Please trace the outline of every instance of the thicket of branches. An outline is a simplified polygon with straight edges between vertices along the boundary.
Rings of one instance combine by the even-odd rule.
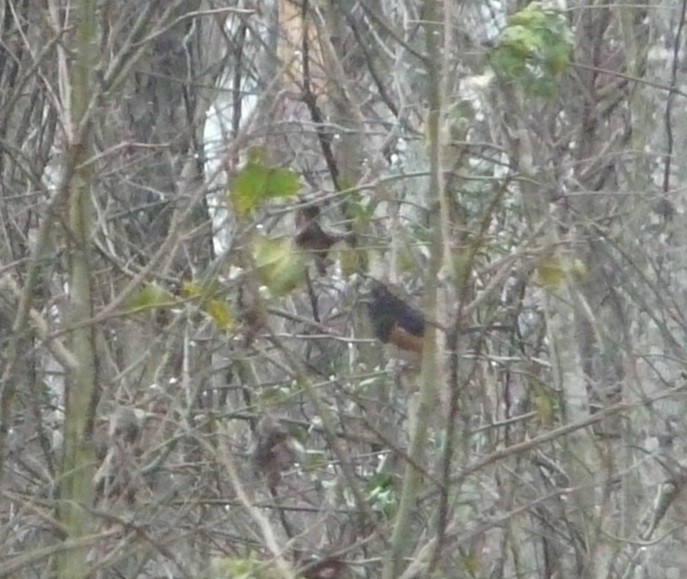
[[[687,481],[684,420],[685,261],[683,68],[685,3],[610,4],[598,1],[557,5],[439,1],[294,0],[227,3],[207,0],[46,0],[6,0],[0,9],[0,341],[0,577],[448,578],[453,577],[671,577],[686,571],[683,489]],[[423,355],[409,360],[374,338],[364,302],[373,279],[390,285],[428,319]]]

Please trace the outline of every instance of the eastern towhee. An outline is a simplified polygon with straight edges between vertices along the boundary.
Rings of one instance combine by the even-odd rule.
[[[428,325],[449,333],[451,329],[435,321],[429,320],[419,311],[399,297],[385,284],[377,280],[372,280],[372,287],[370,293],[362,300],[367,304],[369,316],[376,338],[385,344],[390,343],[401,349],[422,355],[425,330]],[[490,325],[460,326],[460,334],[482,333],[488,330],[514,331],[510,325],[488,324]]]
[[[369,314],[375,335],[382,343],[391,343],[401,349],[422,354],[423,348],[423,340],[426,324],[423,314],[392,293],[383,283],[375,280],[369,296],[366,300]]]

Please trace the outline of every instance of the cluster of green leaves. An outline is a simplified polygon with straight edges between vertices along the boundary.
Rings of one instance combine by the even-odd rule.
[[[559,10],[544,7],[540,2],[533,2],[509,18],[507,25],[502,32],[490,57],[491,66],[498,75],[517,83],[529,94],[537,96],[550,96],[554,94],[558,85],[556,79],[559,74],[566,70],[570,63],[574,37],[565,14]]]
[[[298,174],[293,170],[270,165],[266,162],[264,150],[257,148],[249,150],[246,164],[235,175],[229,187],[228,197],[237,217],[245,218],[271,201],[278,199],[286,199],[295,196],[300,187]],[[285,237],[273,238],[255,235],[251,240],[251,249],[259,281],[268,288],[273,296],[283,296],[294,290],[303,278],[304,259],[292,239]]]
[[[244,218],[274,199],[294,197],[300,187],[297,173],[289,169],[271,166],[266,163],[263,150],[255,148],[248,151],[248,159],[244,167],[238,171],[229,188],[228,199],[238,217]],[[191,281],[184,283],[180,295],[176,295],[154,282],[146,283],[127,303],[124,310],[128,314],[139,314],[144,312],[182,306],[186,303],[193,303],[222,331],[231,331],[235,326],[235,320],[231,310],[225,301],[218,296],[219,286],[215,283]],[[294,289],[303,278],[304,258],[290,238],[270,238],[265,236],[255,235],[249,242],[259,281],[275,296],[285,295]]]
[[[200,308],[213,322],[220,329],[226,331],[231,331],[235,325],[235,321],[232,312],[226,302],[218,296],[219,289],[219,285],[214,282],[202,284],[195,282],[187,282],[183,284],[182,290],[184,297],[197,303]]]
[[[224,300],[217,296],[219,289],[216,284],[204,285],[194,282],[185,282],[182,287],[181,297],[176,295],[154,282],[150,282],[143,285],[141,289],[130,298],[125,306],[125,312],[131,315],[177,307],[189,302],[195,304],[220,330],[231,331],[236,324],[231,310]]]

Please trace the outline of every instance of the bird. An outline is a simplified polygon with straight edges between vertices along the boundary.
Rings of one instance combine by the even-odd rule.
[[[336,243],[349,239],[349,236],[345,235],[335,234],[325,231],[320,224],[319,220],[320,216],[320,208],[316,206],[311,205],[300,208],[296,213],[296,221],[297,233],[295,237],[295,241],[298,247],[313,252],[316,267],[320,276],[324,276],[327,272],[327,268],[330,263],[328,256],[329,251]]]
[[[369,296],[364,300],[367,304],[369,316],[375,337],[383,343],[391,343],[400,349],[421,354],[423,350],[424,336],[427,323],[422,313],[397,296],[382,282],[374,280]]]
[[[361,300],[367,305],[369,318],[376,338],[386,344],[391,343],[401,350],[413,352],[422,356],[424,344],[424,337],[427,326],[431,326],[449,335],[457,335],[458,328],[461,335],[477,333],[482,334],[487,331],[513,331],[512,326],[499,324],[477,325],[468,326],[461,324],[453,328],[449,327],[434,320],[426,318],[421,312],[399,297],[384,283],[371,277],[372,283],[370,293]]]

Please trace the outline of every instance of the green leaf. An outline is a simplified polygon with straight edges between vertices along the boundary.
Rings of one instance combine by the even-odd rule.
[[[216,558],[212,561],[210,578],[215,579],[264,579],[268,577],[273,577],[274,570],[269,568],[269,563],[261,561],[255,553],[251,552],[246,558],[234,557],[222,557]]]
[[[307,472],[315,472],[320,471],[326,468],[329,462],[327,455],[324,451],[316,450],[310,450],[301,458],[302,464],[302,468]]]
[[[172,293],[162,288],[154,282],[151,282],[146,284],[135,294],[128,300],[124,311],[129,314],[136,313],[157,308],[163,308],[175,305],[176,301]]]
[[[340,264],[343,277],[348,277],[363,269],[363,264],[365,259],[365,255],[362,250],[355,248],[346,247],[335,250],[335,254]]]
[[[235,176],[230,187],[229,196],[238,217],[244,217],[263,205],[266,201],[277,198],[292,197],[298,192],[300,186],[298,174],[290,169],[266,165],[264,161],[264,152],[259,149],[252,149],[248,154],[248,160],[246,164]]]
[[[351,196],[347,200],[347,208],[348,214],[353,220],[353,226],[355,230],[364,230],[370,223],[374,216],[375,210],[379,203],[379,202],[372,199],[369,201],[364,202],[357,196]]]
[[[471,552],[465,552],[460,558],[460,560],[467,576],[473,577],[477,576],[480,572],[483,566],[481,558],[477,556],[474,552],[470,551]]]
[[[283,237],[276,238],[258,237],[253,240],[253,253],[256,265],[258,279],[264,285],[268,287],[272,295],[280,297],[290,293],[303,281],[305,264],[304,256],[295,245],[291,238]]]
[[[392,516],[398,505],[398,498],[394,488],[392,476],[388,473],[377,473],[368,479],[366,486],[367,494],[367,499],[375,510],[387,516]]]
[[[538,96],[550,96],[556,92],[558,85],[555,77],[566,70],[570,63],[574,37],[564,13],[558,10],[546,8],[536,1],[511,16],[496,45],[490,56],[491,66],[497,74],[520,85],[526,93]]]
[[[546,289],[552,292],[559,290],[564,286],[567,278],[567,273],[565,267],[559,259],[555,258],[551,258],[540,265],[536,268],[536,281]]]
[[[587,277],[588,273],[586,266],[581,260],[577,259],[562,258],[554,256],[548,259],[538,266],[535,271],[536,274],[535,281],[541,285],[550,292],[554,292],[562,288],[573,279],[578,281],[583,280]]]
[[[540,389],[533,395],[533,404],[538,417],[544,422],[549,423],[554,417],[555,404],[551,396],[546,392]]]
[[[201,286],[198,282],[194,281],[189,281],[187,280],[182,283],[181,290],[182,295],[186,298],[191,300],[202,299],[204,292]]]
[[[269,387],[260,391],[258,398],[260,408],[268,408],[268,407],[286,403],[292,399],[294,395],[293,391],[287,387]]]
[[[207,315],[220,330],[229,331],[234,328],[234,317],[231,310],[225,302],[218,298],[214,297],[219,290],[219,285],[215,282],[207,282],[202,284],[195,281],[185,281],[182,285],[181,291],[183,296],[187,299],[196,302],[198,307]]]
[[[234,326],[234,318],[230,309],[224,301],[215,298],[208,301],[207,305],[203,308],[219,329],[226,331],[230,331]]]
[[[367,491],[371,492],[375,491],[379,489],[384,490],[390,489],[393,484],[393,479],[391,474],[382,472],[380,473],[376,473],[370,477],[367,481],[366,486]]]

